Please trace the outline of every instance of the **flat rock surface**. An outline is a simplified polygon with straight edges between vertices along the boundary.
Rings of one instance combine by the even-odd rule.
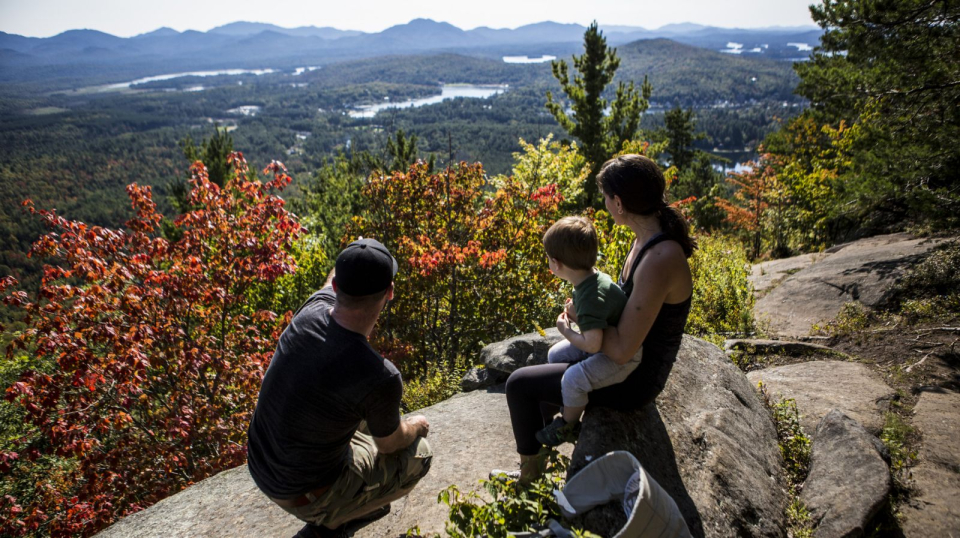
[[[831,409],[837,409],[861,424],[871,433],[878,434],[883,425],[883,412],[888,409],[890,400],[894,397],[895,391],[867,366],[859,362],[831,361],[806,362],[768,368],[748,373],[747,377],[755,387],[761,380],[771,396],[794,399],[801,415],[801,423],[806,434],[813,437],[819,422]]]
[[[960,538],[960,422],[957,417],[960,412],[960,394],[946,391],[922,393],[914,410],[913,426],[918,429],[922,437],[918,463],[912,470],[912,475],[917,491],[908,506],[901,507],[904,517],[902,528],[907,538],[917,538],[933,536]]]
[[[769,324],[768,333],[789,337],[797,337],[809,334],[813,326],[835,319],[844,302],[858,301],[869,307],[877,306],[887,298],[887,294],[906,268],[914,263],[943,240],[913,238],[906,234],[891,234],[861,240],[834,248],[820,260],[787,277],[756,302],[755,313],[758,319]]]
[[[759,296],[774,288],[788,276],[822,260],[828,254],[822,253],[809,253],[794,257],[772,260],[753,265],[751,274],[748,278],[753,286],[755,294]]]
[[[858,423],[837,410],[831,410],[818,425],[811,453],[809,474],[803,486],[801,498],[809,511],[816,538],[839,538],[851,536],[862,536],[870,521],[887,502],[892,483],[888,467],[877,449],[878,440]]]
[[[443,533],[447,515],[447,507],[437,502],[438,492],[452,484],[457,484],[462,491],[479,490],[479,482],[492,468],[513,469],[519,468],[505,396],[499,391],[478,391],[458,396],[417,412],[426,416],[432,425],[428,440],[435,453],[431,470],[410,495],[393,503],[390,515],[357,533],[357,538],[398,537],[416,525],[424,532]],[[98,535],[103,538],[238,537],[291,537],[302,527],[302,523],[272,503],[257,489],[244,465],[221,473],[160,502],[148,509],[123,519]]]
[[[585,415],[581,436],[574,450],[571,473],[581,469],[591,460],[613,450],[627,450],[634,454],[648,472],[676,502],[694,537],[781,537],[785,526],[784,511],[786,500],[782,485],[780,458],[774,426],[767,410],[744,376],[715,345],[685,335],[680,354],[666,385],[657,402],[638,411],[620,412],[605,408],[589,409]],[[585,514],[586,527],[605,536],[613,536],[626,521],[622,510],[610,504]]]

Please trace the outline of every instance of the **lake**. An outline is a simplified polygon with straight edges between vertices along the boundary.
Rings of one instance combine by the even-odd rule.
[[[97,88],[102,92],[119,91],[128,89],[135,85],[140,84],[158,81],[169,80],[177,78],[190,76],[199,77],[251,74],[259,76],[260,75],[277,72],[272,69],[255,69],[251,70],[239,69],[229,69],[225,70],[185,72],[161,75],[141,78],[132,81],[93,87],[91,89]]]
[[[137,85],[152,82],[169,80],[184,77],[209,77],[214,76],[261,75],[281,72],[274,69],[267,68],[265,69],[232,69],[203,71],[183,72],[146,77],[126,82],[87,87],[74,90],[75,93],[87,93],[118,92],[133,89]],[[297,67],[292,74],[298,76],[321,68],[319,66]],[[187,92],[203,91],[205,86],[195,86],[182,90]]]
[[[542,55],[542,56],[534,58],[527,56],[504,56],[502,59],[504,63],[519,64],[546,63],[545,62],[556,60],[557,56],[547,55]]]
[[[373,105],[362,105],[354,107],[356,109],[349,112],[349,116],[355,118],[372,118],[379,112],[391,108],[410,108],[439,103],[446,100],[460,97],[467,98],[487,98],[506,91],[509,86],[505,84],[499,85],[446,84],[445,84],[441,88],[441,94],[429,97],[396,102],[388,101]]]

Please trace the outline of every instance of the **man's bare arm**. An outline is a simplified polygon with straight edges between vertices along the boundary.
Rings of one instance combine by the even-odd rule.
[[[378,449],[381,453],[388,454],[396,452],[409,446],[419,437],[426,437],[429,432],[429,425],[425,417],[424,418],[421,414],[402,418],[398,427],[393,433],[386,437],[373,437]]]
[[[324,288],[327,287],[331,286],[335,275],[335,268],[333,268],[328,275],[325,282],[323,286]]]

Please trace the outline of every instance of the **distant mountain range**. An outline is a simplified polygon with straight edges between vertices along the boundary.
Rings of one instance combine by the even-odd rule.
[[[417,19],[376,33],[369,33],[312,26],[285,28],[266,23],[236,22],[202,32],[189,30],[181,32],[165,27],[129,38],[122,38],[94,30],[71,30],[49,38],[34,38],[0,32],[0,82],[52,80],[58,77],[103,79],[166,73],[173,69],[248,67],[269,67],[284,68],[297,65],[321,65],[343,60],[383,55],[442,51],[494,58],[504,55],[543,54],[565,55],[578,50],[585,28],[581,25],[544,22],[508,29],[478,28],[466,31],[447,23],[424,19]],[[753,55],[775,59],[792,59],[808,55],[796,44],[817,45],[822,31],[817,27],[742,29],[730,29],[685,23],[669,25],[653,30],[630,26],[601,26],[611,46],[643,39],[666,38],[686,44],[743,55]]]

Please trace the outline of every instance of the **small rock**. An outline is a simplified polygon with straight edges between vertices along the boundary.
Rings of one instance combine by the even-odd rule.
[[[883,426],[883,412],[889,408],[889,403],[896,393],[879,376],[864,364],[844,361],[813,361],[768,368],[748,373],[747,378],[755,385],[762,380],[770,396],[794,399],[801,414],[801,424],[806,434],[812,437],[820,420],[832,409],[838,409],[859,422],[871,433],[878,434]]]
[[[815,537],[820,538],[862,537],[868,524],[887,502],[892,485],[889,469],[875,446],[875,437],[866,431],[861,425],[834,408],[819,423],[812,449],[809,475],[803,487],[801,498],[809,511],[815,526]]]
[[[462,379],[460,384],[462,392],[468,392],[492,386],[498,383],[502,382],[507,378],[502,374],[496,373],[492,373],[490,369],[482,367],[474,367],[467,372]]]
[[[488,369],[508,375],[517,369],[526,366],[546,363],[547,352],[553,344],[563,339],[556,327],[545,330],[545,337],[535,332],[518,336],[499,342],[487,345],[480,351],[480,360]]]

